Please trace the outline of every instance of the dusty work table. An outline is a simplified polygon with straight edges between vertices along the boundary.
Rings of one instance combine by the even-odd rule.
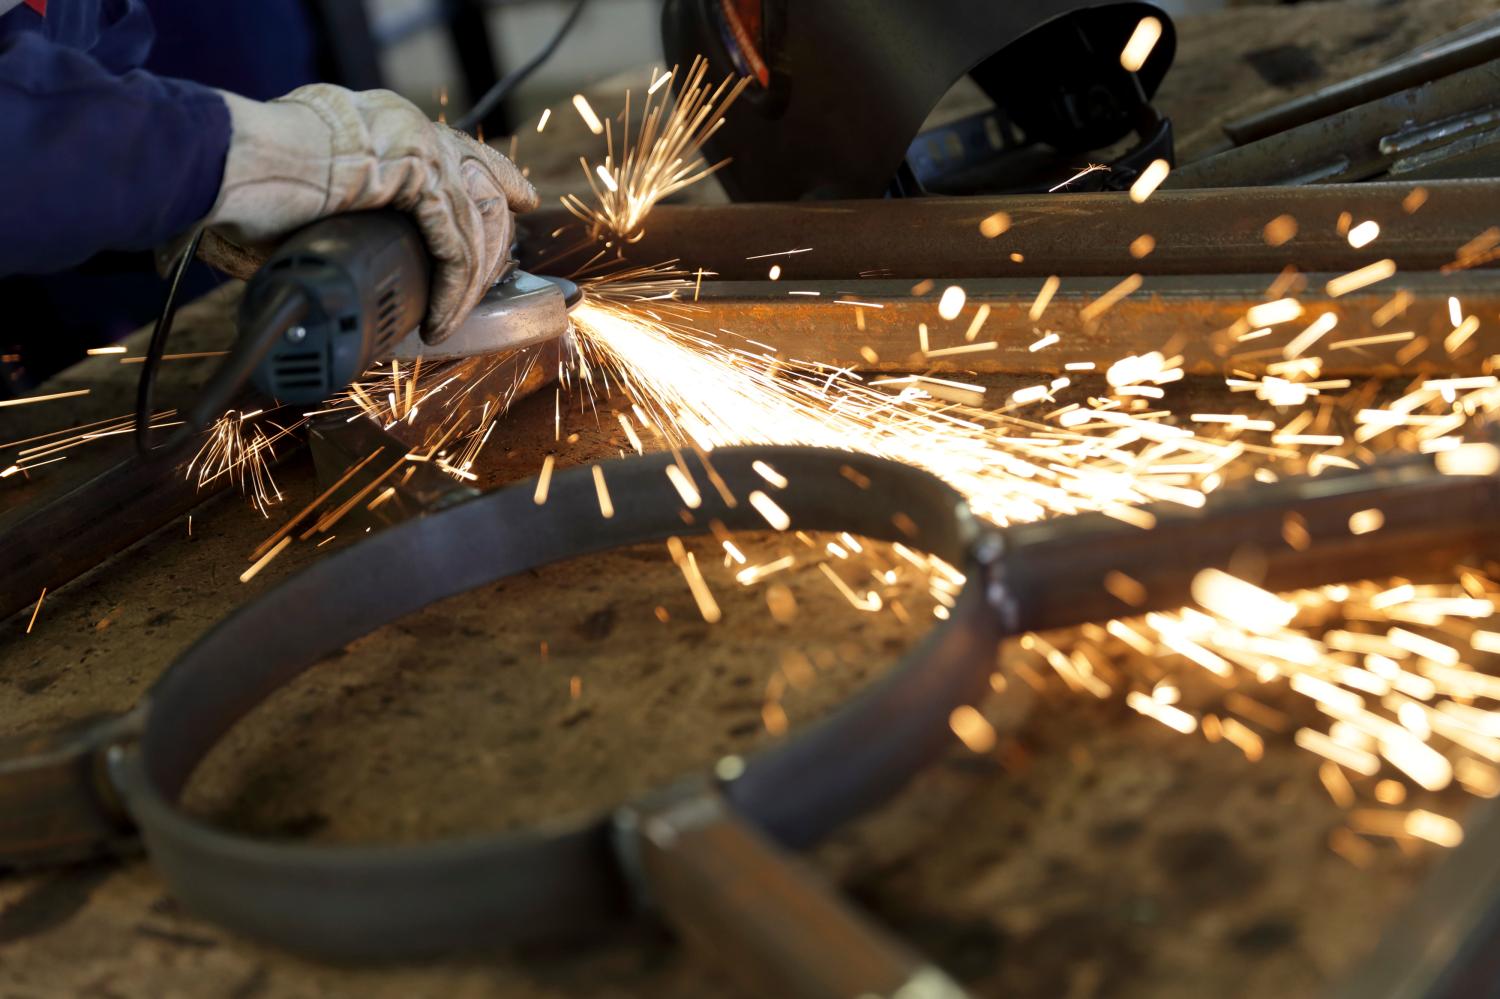
[[[1180,737],[1112,702],[1086,701],[1058,686],[1039,697],[1026,726],[983,758],[960,747],[882,812],[843,832],[817,854],[822,868],[874,914],[983,994],[1027,995],[1306,994],[1360,956],[1425,866],[1425,857],[1385,851],[1374,869],[1359,871],[1329,851],[1324,838],[1341,816],[1317,783],[1314,758],[1283,744],[1252,765],[1235,748]],[[445,602],[358,642],[252,715],[206,764],[189,794],[195,808],[238,829],[331,842],[397,841],[514,826],[616,797],[764,739],[758,692],[786,649],[836,663],[819,696],[833,697],[891,658],[919,631],[852,611],[824,587],[796,583],[805,626],[775,626],[753,593],[720,584],[726,620],[705,626],[665,551],[658,546],[567,563]],[[246,941],[179,909],[142,861],[8,877],[0,882],[0,979],[10,994],[307,994],[704,995],[729,988],[709,963],[641,929],[548,952],[506,953],[382,971],[322,967]],[[286,498],[267,519],[231,490],[182,519],[46,600],[29,635],[25,613],[3,625],[3,729],[11,731],[127,707],[179,650],[234,606],[321,553],[296,546],[245,585],[237,581],[249,550],[318,490],[309,460],[294,456],[275,471]],[[517,405],[486,453],[480,484],[490,488],[532,474],[552,449],[566,464],[615,455],[624,443],[614,422],[566,409],[561,443],[553,441],[554,394],[547,390]],[[185,344],[203,348],[222,335],[233,288],[184,313]],[[62,375],[59,385],[129,383],[136,368],[105,357]],[[187,388],[190,362],[180,362],[168,390]]]
[[[1037,696],[1027,723],[984,757],[959,747],[881,812],[847,829],[815,854],[817,865],[863,907],[980,994],[1012,996],[1297,996],[1314,994],[1362,958],[1430,863],[1431,852],[1382,849],[1364,870],[1329,852],[1326,837],[1342,816],[1317,782],[1317,759],[1281,742],[1252,764],[1234,747],[1177,735],[1113,702],[1080,698],[1056,683]],[[812,586],[796,588],[809,628],[774,626],[750,591],[728,597],[724,623],[704,625],[665,550],[638,549],[568,563],[446,602],[359,642],[250,717],[205,767],[190,792],[196,808],[237,829],[330,842],[400,840],[501,827],[589,805],[766,738],[759,712],[764,679],[788,649],[829,660],[825,702],[891,660],[919,630],[860,617]],[[732,992],[712,962],[640,926],[610,938],[386,968],[344,968],[314,963],[248,942],[181,909],[142,860],[0,877],[0,994],[8,996],[699,996]],[[285,500],[264,516],[231,490],[47,598],[28,633],[28,612],[0,623],[0,733],[17,732],[128,706],[182,649],[231,609],[320,554],[297,545],[246,584],[238,581],[249,551],[319,491],[311,462],[300,453],[275,469]],[[1203,87],[1213,87],[1221,114],[1255,104],[1264,88],[1225,53],[1311,36],[1335,75],[1340,54],[1354,70],[1468,19],[1489,4],[1425,4],[1422,26],[1402,19],[1410,4],[1381,7],[1383,33],[1361,41],[1342,13],[1367,7],[1346,3],[1303,14],[1249,8],[1181,24],[1183,50],[1163,100],[1175,115],[1208,128]],[[557,441],[551,387],[513,407],[475,469],[487,489],[533,475],[548,452],[567,465],[615,455],[625,444],[612,420],[565,406]],[[57,388],[92,388],[66,419],[82,422],[127,412],[138,368],[97,357],[57,378]],[[228,335],[232,286],[185,310],[177,350],[211,349]],[[42,497],[104,456],[105,448],[52,479],[0,489],[0,517]],[[569,190],[576,157],[548,152],[544,191]],[[185,393],[208,368],[190,360],[169,365],[164,392]],[[60,424],[31,406],[14,437]]]

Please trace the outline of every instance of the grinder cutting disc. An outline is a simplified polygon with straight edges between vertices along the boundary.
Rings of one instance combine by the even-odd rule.
[[[402,360],[452,360],[541,344],[559,338],[567,331],[568,310],[582,298],[578,285],[563,278],[537,276],[523,271],[515,271],[509,278],[496,285],[475,307],[464,322],[447,338],[435,345],[424,342],[415,329],[393,347],[390,356]]]

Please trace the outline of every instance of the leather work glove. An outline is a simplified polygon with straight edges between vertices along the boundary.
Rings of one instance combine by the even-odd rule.
[[[312,84],[265,104],[225,93],[233,129],[219,196],[204,225],[208,226],[200,256],[236,276],[249,276],[281,237],[321,217],[344,212],[390,207],[410,213],[420,229],[435,264],[428,309],[421,331],[425,341],[436,344],[450,334],[497,279],[507,261],[514,235],[513,212],[536,208],[539,196],[517,167],[503,155],[460,132],[430,121],[414,104],[387,90],[356,92],[328,84]]]

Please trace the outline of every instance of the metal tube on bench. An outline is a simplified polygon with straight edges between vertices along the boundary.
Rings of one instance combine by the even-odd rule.
[[[1488,374],[1487,359],[1500,351],[1500,334],[1483,323],[1456,355],[1445,352],[1444,339],[1453,330],[1447,298],[1456,295],[1469,315],[1488,315],[1500,311],[1500,273],[1468,272],[1450,275],[1414,273],[1331,300],[1322,290],[1327,275],[1308,275],[1309,290],[1301,293],[1304,315],[1251,342],[1239,343],[1235,332],[1249,332],[1245,310],[1264,301],[1267,280],[1255,275],[1145,276],[1140,289],[1095,317],[1086,310],[1121,280],[1114,278],[1065,278],[1038,323],[1028,315],[1042,282],[1038,279],[966,279],[967,306],[953,322],[939,319],[935,292],[914,298],[906,281],[822,282],[706,282],[673,313],[678,320],[736,346],[740,337],[773,348],[784,357],[861,370],[1062,374],[1070,363],[1093,362],[1098,372],[1122,357],[1158,350],[1182,354],[1188,374],[1221,374],[1230,368],[1263,372],[1267,363],[1283,360],[1285,346],[1323,311],[1336,313],[1339,324],[1309,353],[1320,356],[1322,376],[1386,376],[1422,373],[1457,375]],[[1412,296],[1401,315],[1378,327],[1371,318],[1399,287]],[[1408,331],[1412,336],[1365,345],[1329,349],[1338,342]],[[972,344],[965,336],[981,305],[990,309]],[[1041,350],[1030,349],[1049,330],[1059,338]],[[921,351],[919,324],[927,324],[928,353]]]
[[[1266,572],[1253,582],[1275,591],[1399,573],[1410,576],[1451,571],[1455,560],[1492,550],[1500,536],[1500,479],[1493,475],[1444,475],[1432,456],[1416,456],[1377,464],[1357,472],[1290,479],[1274,485],[1248,484],[1211,495],[1202,509],[1155,504],[1156,525],[1147,531],[1096,513],[1017,526],[1007,530],[1006,584],[1015,596],[1024,630],[1043,630],[1190,604],[1192,580],[1204,568],[1227,568],[1236,557],[1251,556]],[[1104,577],[1118,571],[1141,583],[1144,600],[1130,605],[1105,589]],[[1349,517],[1366,508],[1380,510],[1384,524],[1374,532],[1353,534]],[[1295,548],[1283,534],[1289,516],[1298,517],[1311,543]]]
[[[1380,183],[1284,188],[1161,190],[1141,205],[1122,194],[1096,193],[654,207],[637,243],[616,242],[593,267],[616,254],[635,266],[671,261],[721,280],[764,279],[771,264],[782,264],[784,280],[852,280],[864,277],[941,279],[1149,274],[1274,274],[1291,264],[1304,271],[1344,272],[1389,255],[1403,272],[1439,269],[1485,226],[1474,206],[1500,202],[1500,181],[1429,181],[1427,202],[1413,215],[1401,207],[1413,183]],[[541,273],[572,274],[603,247],[589,237],[584,224],[559,207],[524,215],[523,267]],[[1375,245],[1356,251],[1335,228],[1340,213],[1378,222],[1382,233]],[[1297,235],[1280,247],[1266,244],[1264,225],[1282,214],[1297,219]],[[982,235],[979,223],[1001,211],[1008,217],[1008,229],[993,238]],[[1155,238],[1155,251],[1137,261],[1129,245],[1144,233]]]

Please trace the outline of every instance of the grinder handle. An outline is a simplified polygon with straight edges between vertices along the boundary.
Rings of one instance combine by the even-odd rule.
[[[184,414],[185,420],[152,456],[162,460],[175,459],[207,426],[232,407],[248,382],[280,404],[314,404],[347,387],[420,322],[428,303],[430,263],[420,231],[405,213],[383,210],[330,216],[298,230],[278,246],[246,284],[238,315],[238,335],[232,348]]]
[[[256,388],[284,403],[312,404],[340,391],[385,357],[398,340],[417,326],[427,311],[431,266],[422,236],[410,216],[391,210],[334,215],[299,230],[279,246],[247,284],[239,313],[240,339]],[[290,323],[282,310],[289,297],[306,302],[306,313]]]

